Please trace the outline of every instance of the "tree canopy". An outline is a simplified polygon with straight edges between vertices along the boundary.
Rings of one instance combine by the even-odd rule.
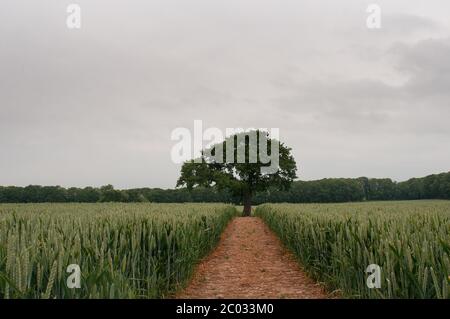
[[[271,187],[286,191],[296,176],[296,163],[289,148],[279,141],[271,138],[267,132],[256,130],[252,131],[235,134],[227,138],[221,143],[216,144],[202,151],[200,158],[195,159],[185,162],[181,169],[181,175],[177,182],[177,187],[185,186],[190,190],[197,186],[208,187],[215,186],[220,190],[229,190],[233,195],[241,197],[244,208],[243,214],[247,216],[251,214],[251,207],[252,197],[255,193],[265,191]]]

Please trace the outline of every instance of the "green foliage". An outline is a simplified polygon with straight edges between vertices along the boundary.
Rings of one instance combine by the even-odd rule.
[[[294,203],[347,202],[383,200],[446,199],[450,199],[450,173],[443,173],[428,176],[423,178],[414,178],[403,182],[397,183],[389,179],[375,179],[363,177],[355,179],[332,178],[310,181],[294,181],[289,190],[283,190],[276,186],[272,186],[263,191],[256,192],[253,197],[253,204],[287,202]],[[67,189],[57,186],[0,187],[0,203],[84,202],[89,203],[102,202],[146,202],[165,203],[206,202],[239,203],[241,194],[234,194],[228,190],[220,189],[216,186],[212,187],[194,187],[190,192],[185,188],[173,189],[143,188],[124,190],[114,190],[111,185],[98,188],[87,187],[83,188],[71,188]]]
[[[422,201],[420,202],[390,202],[339,204],[269,204],[258,206],[254,215],[260,216],[294,253],[306,269],[314,278],[327,284],[330,291],[339,290],[345,296],[352,298],[449,298],[450,272],[450,201]],[[366,267],[370,264],[381,265],[382,285],[380,289],[369,289],[366,285]]]
[[[51,204],[16,205],[3,204],[0,208],[0,298],[159,298],[171,293],[189,278],[195,264],[216,245],[224,228],[236,212],[234,207],[221,204]],[[69,264],[78,264],[81,268],[82,277],[80,289],[69,289],[66,284],[67,276],[66,269]]]
[[[119,190],[115,190],[113,186],[111,185],[105,185],[100,188],[100,197],[99,201],[102,202],[127,202],[128,200],[128,193],[124,192],[122,192]]]
[[[256,194],[254,201],[255,204],[288,202],[293,203],[329,203],[367,201],[430,199],[450,199],[450,173],[441,173],[443,174],[432,175],[422,178],[414,178],[403,182],[397,183],[389,179],[378,179],[362,177],[355,179],[332,178],[313,181],[295,181],[289,191],[281,191],[277,189],[270,189],[267,191]]]
[[[124,190],[116,190],[111,185],[107,185],[100,188],[94,188],[90,187],[82,188],[78,188],[72,187],[67,189],[57,186],[47,186],[17,187],[12,186],[6,187],[0,187],[0,203],[55,203],[59,202],[78,203],[115,202],[143,202],[166,203],[203,202],[213,202],[230,203],[234,200],[230,193],[224,191],[220,191],[215,187],[197,187],[189,192],[186,188],[176,189],[144,188]]]
[[[227,138],[224,142],[214,145],[210,148],[202,151],[201,159],[191,160],[184,163],[181,169],[181,175],[177,182],[177,186],[185,186],[190,190],[197,186],[204,187],[216,186],[220,190],[229,190],[234,196],[241,196],[244,204],[244,213],[250,213],[251,198],[257,191],[266,191],[270,186],[279,189],[287,189],[296,177],[296,163],[291,153],[291,149],[278,141],[270,139],[267,133],[259,131],[251,131],[233,135]],[[263,158],[263,154],[268,156],[272,161],[272,155],[278,155],[276,158],[278,163],[268,162]],[[273,170],[268,172],[263,171],[272,165],[276,165]],[[272,148],[273,144],[277,146],[277,151]]]

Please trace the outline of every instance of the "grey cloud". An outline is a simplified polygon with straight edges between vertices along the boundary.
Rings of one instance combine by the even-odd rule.
[[[449,61],[450,51],[450,38],[440,39],[429,38],[418,42],[411,45],[402,43],[395,45],[391,51],[398,56],[398,60],[397,69],[409,76],[408,81],[404,87],[418,98],[423,98],[435,95],[450,95],[450,65]]]
[[[279,127],[282,139],[293,148],[304,179],[332,176],[388,176],[401,179],[447,169],[450,153],[441,146],[448,144],[450,135],[447,120],[449,116],[449,29],[445,22],[448,3],[437,0],[424,9],[415,8],[416,1],[381,1],[385,17],[382,30],[373,33],[365,28],[365,5],[358,0],[342,2],[305,0],[301,1],[251,0],[209,1],[155,0],[149,1],[79,0],[82,10],[82,29],[74,32],[65,29],[65,3],[48,0],[4,0],[0,14],[0,147],[0,184],[60,184],[66,186],[98,185],[111,183],[118,187],[161,186],[173,188],[180,167],[170,162],[170,131],[179,126],[191,128],[195,119],[202,119],[206,127]],[[417,149],[424,151],[419,157],[414,153]]]
[[[401,14],[398,13],[394,14],[388,14],[383,17],[383,24],[385,28],[389,28],[389,32],[396,34],[402,34],[400,35],[410,34],[423,31],[437,31],[442,29],[443,27],[441,23],[429,17],[412,14],[403,13]]]
[[[440,115],[450,113],[449,97],[450,93],[450,65],[448,57],[450,56],[450,42],[448,38],[442,39],[428,39],[419,41],[413,44],[403,43],[397,43],[387,51],[395,61],[394,68],[408,77],[402,84],[394,84],[386,83],[381,80],[367,78],[365,77],[350,81],[342,79],[333,82],[315,81],[298,85],[291,83],[291,94],[274,100],[275,104],[291,113],[302,112],[311,116],[315,121],[334,126],[346,131],[372,132],[380,129],[397,131],[402,130],[403,133],[434,134],[439,133],[450,134],[450,128]]]

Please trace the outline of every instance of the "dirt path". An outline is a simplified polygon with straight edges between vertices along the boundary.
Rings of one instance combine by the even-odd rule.
[[[258,217],[237,217],[227,227],[216,250],[201,262],[197,269],[191,282],[185,290],[178,294],[176,298],[327,298],[325,292],[304,273],[299,267],[293,256],[282,246],[279,240]]]

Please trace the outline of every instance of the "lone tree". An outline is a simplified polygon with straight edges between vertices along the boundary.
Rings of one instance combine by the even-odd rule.
[[[296,177],[296,163],[291,153],[291,149],[275,139],[270,139],[268,132],[257,130],[235,134],[227,138],[221,143],[216,144],[206,149],[202,150],[200,158],[188,161],[183,164],[181,170],[181,175],[177,182],[177,187],[186,186],[190,191],[194,187],[200,186],[207,187],[215,186],[220,190],[229,190],[235,196],[240,196],[244,206],[243,215],[248,217],[251,213],[252,196],[257,192],[265,191],[270,187],[276,187],[283,190],[287,189]]]

